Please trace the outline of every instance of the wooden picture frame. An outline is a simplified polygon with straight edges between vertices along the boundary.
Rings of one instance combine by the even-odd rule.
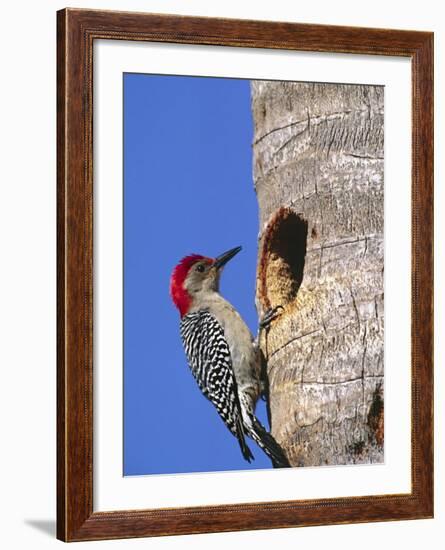
[[[433,517],[433,33],[314,25],[69,9],[57,13],[57,93],[58,255],[58,304],[57,537],[65,541],[73,541],[275,528],[425,518]],[[93,42],[99,40],[147,41],[243,47],[408,57],[412,63],[412,357],[411,493],[401,494],[162,509],[93,512],[93,163],[92,159],[93,83]]]

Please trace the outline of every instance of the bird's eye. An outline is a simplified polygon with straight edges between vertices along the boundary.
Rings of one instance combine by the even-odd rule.
[[[206,267],[202,264],[198,264],[196,268],[197,271],[202,273],[203,271],[204,273],[205,268]]]

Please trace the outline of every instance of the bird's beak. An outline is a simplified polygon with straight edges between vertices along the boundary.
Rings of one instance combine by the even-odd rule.
[[[217,257],[214,262],[212,267],[216,267],[214,268],[219,269],[221,268],[231,259],[239,252],[240,252],[242,248],[243,247],[239,246],[225,252]]]

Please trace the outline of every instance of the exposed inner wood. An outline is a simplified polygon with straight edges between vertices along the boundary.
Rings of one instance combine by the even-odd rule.
[[[262,251],[260,255],[259,280],[259,298],[264,310],[280,305],[284,307],[295,299],[302,282],[306,252],[307,238],[307,221],[287,208],[280,208],[268,225],[262,243]]]

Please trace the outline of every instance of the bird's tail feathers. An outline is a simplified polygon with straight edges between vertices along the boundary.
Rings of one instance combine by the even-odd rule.
[[[259,446],[271,460],[274,467],[277,468],[286,468],[291,466],[283,450],[272,435],[266,430],[255,416],[253,416],[251,428],[249,431],[250,436]]]
[[[250,463],[254,458],[254,457],[251,451],[246,442],[244,432],[243,426],[241,422],[240,421],[237,427],[237,435],[236,435],[239,443],[242,454],[245,460]]]

